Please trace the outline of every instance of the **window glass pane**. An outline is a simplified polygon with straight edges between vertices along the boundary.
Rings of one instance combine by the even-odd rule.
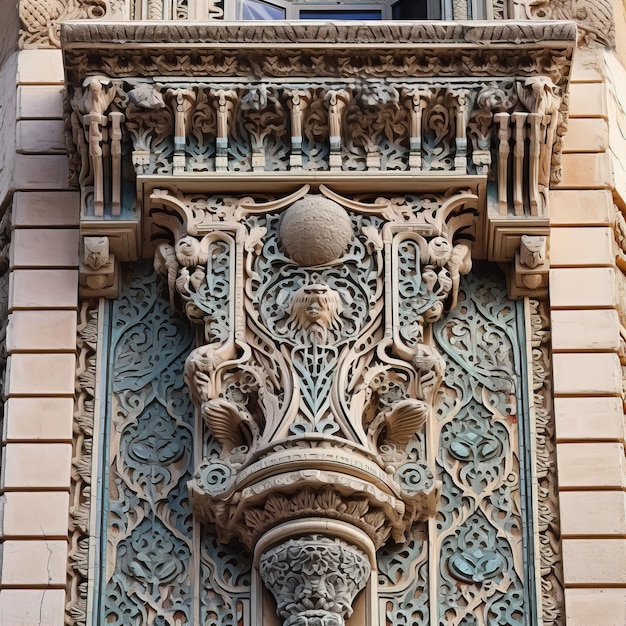
[[[300,10],[300,19],[307,20],[381,20],[381,11],[377,10]]]
[[[286,18],[286,11],[284,8],[276,6],[257,0],[241,0],[242,12],[242,20],[281,20]]]
[[[428,4],[427,0],[401,0],[392,6],[392,16],[394,20],[424,20],[428,19]]]

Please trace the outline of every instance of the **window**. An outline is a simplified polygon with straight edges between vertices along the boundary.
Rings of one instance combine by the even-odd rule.
[[[299,19],[331,21],[352,20],[429,20],[452,19],[452,0],[362,0],[358,2],[304,2],[297,0],[226,0],[225,17],[231,20],[295,20]],[[479,0],[469,0],[470,5],[476,4]]]

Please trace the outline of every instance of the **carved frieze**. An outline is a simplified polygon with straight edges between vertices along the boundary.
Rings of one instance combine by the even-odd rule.
[[[531,279],[515,261],[522,235],[546,236],[550,184],[560,177],[560,149],[567,116],[567,86],[575,30],[568,23],[446,24],[379,24],[352,26],[304,23],[263,26],[241,23],[217,25],[185,23],[174,29],[163,23],[146,28],[143,24],[66,24],[63,37],[70,94],[73,151],[69,157],[74,181],[82,190],[82,235],[109,238],[111,252],[118,260],[137,259],[152,254],[150,223],[142,224],[143,186],[151,187],[162,176],[178,178],[177,186],[197,189],[197,181],[203,177],[287,175],[306,184],[324,172],[334,175],[352,172],[399,179],[402,175],[424,181],[422,189],[435,191],[442,177],[482,177],[488,188],[488,206],[478,207],[483,226],[473,245],[473,256],[511,264],[511,284],[521,285],[517,293],[545,293],[545,274]],[[487,42],[498,46],[498,54],[490,54]],[[187,41],[204,43],[191,49]],[[314,42],[325,41],[323,51]],[[245,42],[255,40],[254,50]]]

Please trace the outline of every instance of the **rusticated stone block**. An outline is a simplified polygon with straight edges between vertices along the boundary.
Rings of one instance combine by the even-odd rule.
[[[1,589],[0,594],[0,623],[13,626],[57,626],[64,623],[65,590],[61,589]]]
[[[71,397],[20,397],[7,399],[5,414],[5,439],[10,442],[57,441],[71,442],[73,433],[73,423],[74,401]]]
[[[626,539],[566,539],[562,542],[564,581],[566,586],[573,585],[626,585]]]
[[[601,308],[614,307],[616,303],[616,293],[615,274],[613,268],[561,268],[550,270],[550,299],[552,308]]]
[[[613,309],[585,310],[553,310],[551,315],[552,341],[553,351],[577,351],[588,350],[593,351],[608,350],[617,351],[619,344],[619,323],[617,311]]]
[[[3,528],[3,535],[4,539],[23,537],[54,538],[67,539],[68,527],[69,493],[60,491],[52,492],[9,492],[5,494],[6,502],[4,507]]]
[[[622,401],[619,397],[582,397],[578,398],[554,398],[554,411],[556,427],[556,433],[558,441],[586,441],[594,439],[624,441],[625,428]]]
[[[557,452],[559,487],[563,489],[592,488],[609,488],[620,489],[626,486],[626,473],[624,465],[624,448],[621,443],[563,443],[557,445]]]
[[[70,479],[72,448],[71,444],[45,443],[8,443],[5,447],[3,485],[4,490],[14,490],[69,489]]]
[[[18,586],[64,587],[66,582],[67,541],[53,540],[39,541],[25,540],[9,540],[4,542],[3,547],[2,571],[1,578],[3,587]]]

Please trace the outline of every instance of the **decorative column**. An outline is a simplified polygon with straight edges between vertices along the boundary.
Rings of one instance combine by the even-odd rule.
[[[346,617],[352,615],[352,603],[369,579],[371,568],[368,557],[359,549],[341,540],[321,535],[306,535],[285,542],[265,552],[261,557],[259,570],[264,583],[272,591],[277,603],[277,611],[285,626],[344,626]]]

